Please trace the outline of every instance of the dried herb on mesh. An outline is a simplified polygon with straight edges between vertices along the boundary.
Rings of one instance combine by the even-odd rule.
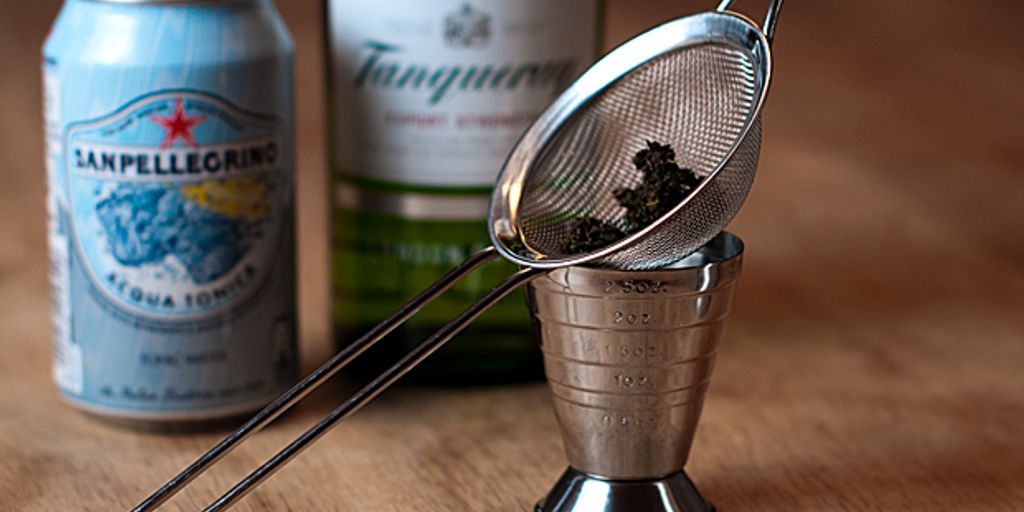
[[[569,236],[563,240],[560,249],[563,253],[572,254],[587,252],[606,246],[625,237],[626,233],[610,223],[593,217],[586,217],[572,221]]]
[[[626,209],[626,213],[619,226],[593,217],[585,217],[573,221],[569,233],[560,246],[563,253],[575,254],[597,250],[640,230],[665,214],[687,197],[702,179],[690,169],[677,165],[675,152],[670,145],[648,140],[645,148],[634,154],[633,163],[642,174],[641,183],[632,189],[623,187],[613,190],[614,196],[620,205]]]

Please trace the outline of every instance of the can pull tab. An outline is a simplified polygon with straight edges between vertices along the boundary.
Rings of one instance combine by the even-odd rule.
[[[769,5],[762,27],[762,31],[770,46],[772,42],[775,28],[781,8],[783,0],[772,0]],[[726,11],[731,4],[733,0],[722,0],[715,9],[720,13]]]

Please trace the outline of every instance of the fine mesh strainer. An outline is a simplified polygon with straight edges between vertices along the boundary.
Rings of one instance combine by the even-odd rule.
[[[687,256],[717,235],[736,214],[752,183],[760,148],[760,113],[771,76],[770,43],[782,0],[771,0],[762,32],[749,18],[726,10],[732,1],[724,0],[716,10],[670,21],[643,33],[610,52],[578,78],[523,135],[504,165],[491,198],[489,232],[494,245],[472,256],[295,385],[134,508],[138,512],[154,509],[244,440],[270,422],[471,271],[500,256],[524,267],[478,300],[214,502],[206,510],[221,510],[230,506],[344,418],[358,410],[512,290],[551,269],[586,264],[631,270],[662,267]],[[623,209],[611,194],[615,188],[635,186],[642,178],[632,165],[632,157],[647,139],[674,146],[678,162],[703,178],[695,190],[661,218],[618,241],[590,252],[571,254],[560,252],[560,242],[574,220],[589,215],[622,227]]]
[[[671,21],[638,36],[610,53],[581,76],[524,135],[506,162],[490,206],[491,238],[501,255],[523,266],[549,269],[584,263],[628,269],[657,268],[671,263],[698,249],[723,229],[739,209],[753,181],[760,147],[760,112],[771,75],[770,40],[780,1],[772,4],[763,33],[745,17],[724,11],[730,2],[719,4],[718,10]],[[680,164],[705,179],[687,199],[657,221],[621,241],[587,254],[564,254],[559,247],[573,220],[585,215],[605,220],[620,227],[624,211],[611,192],[617,188],[636,186],[642,176],[628,163],[646,139],[672,144]]]

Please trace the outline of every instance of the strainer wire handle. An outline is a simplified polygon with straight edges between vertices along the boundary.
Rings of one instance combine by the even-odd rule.
[[[439,348],[495,303],[523,284],[545,273],[543,269],[524,268],[510,276],[409,352],[400,360],[354,394],[321,420],[257,468],[203,511],[210,512],[224,510],[234,504],[254,488],[327,432],[340,421],[356,412]]]
[[[762,25],[762,32],[770,45],[772,42],[775,29],[783,0],[772,0],[769,5],[765,19]],[[725,12],[734,0],[722,0],[716,8],[716,11]]]
[[[260,430],[333,376],[340,370],[438,296],[446,291],[468,273],[497,258],[498,254],[493,247],[488,247],[472,255],[433,284],[401,307],[393,314],[355,341],[345,347],[256,414],[144,500],[133,508],[131,512],[144,512],[154,509],[169,499],[186,485],[246,439]]]

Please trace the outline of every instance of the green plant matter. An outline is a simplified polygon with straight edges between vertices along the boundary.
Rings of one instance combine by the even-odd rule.
[[[606,246],[627,236],[622,230],[607,222],[593,217],[585,217],[572,221],[569,236],[563,240],[560,249],[563,253],[574,254],[592,251]]]
[[[636,188],[618,188],[612,192],[618,201],[626,210],[624,231],[629,234],[636,232],[664,215],[686,198],[699,183],[701,179],[692,170],[679,167],[675,160],[675,153],[671,146],[663,145],[653,141],[646,141],[647,148],[641,150],[634,156],[633,163],[643,175],[642,182]]]
[[[622,187],[613,190],[614,197],[626,211],[623,221],[614,223],[591,217],[586,217],[572,221],[569,233],[560,247],[563,253],[575,254],[597,250],[640,230],[664,215],[681,202],[697,187],[702,179],[690,169],[682,168],[675,162],[676,155],[671,146],[648,140],[645,148],[634,154],[633,163],[642,174],[641,184],[633,188]]]

